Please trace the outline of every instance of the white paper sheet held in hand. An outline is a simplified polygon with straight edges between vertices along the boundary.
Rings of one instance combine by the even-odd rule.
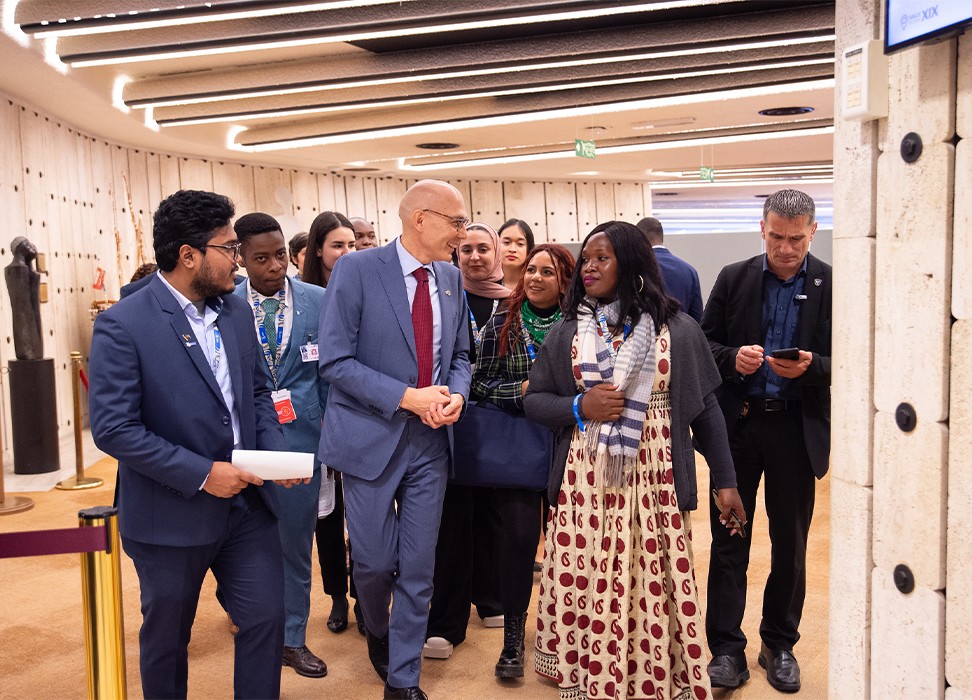
[[[312,477],[315,457],[313,453],[282,451],[254,450],[234,450],[232,454],[232,463],[235,467],[247,471],[264,480],[304,479]]]

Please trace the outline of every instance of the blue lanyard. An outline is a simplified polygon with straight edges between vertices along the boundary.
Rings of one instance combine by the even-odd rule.
[[[220,363],[221,355],[221,335],[219,329],[214,325],[214,349],[215,347],[214,357],[211,363],[213,373],[216,374]]]
[[[275,296],[279,299],[280,303],[277,316],[276,353],[272,356],[269,349],[269,342],[262,324],[264,313],[260,301],[251,286],[251,300],[254,310],[258,333],[266,362],[276,388],[277,380],[276,374],[279,366],[279,361],[283,339],[284,313],[286,305],[285,296],[286,284]]]
[[[474,341],[476,348],[480,346],[483,335],[485,331],[485,327],[480,330],[473,314],[471,307],[469,307],[468,296],[464,290],[464,297],[467,304]],[[494,298],[492,309],[489,318],[491,319],[497,310],[499,301]]]
[[[601,330],[603,340],[614,361],[616,362],[618,353],[613,344],[606,318],[603,308],[598,308],[596,312],[598,324]],[[630,333],[631,329],[630,323],[626,322],[623,329],[622,345],[626,340]]]
[[[531,364],[536,361],[537,352],[533,341],[521,316],[520,321],[521,329],[526,349],[530,359]]]

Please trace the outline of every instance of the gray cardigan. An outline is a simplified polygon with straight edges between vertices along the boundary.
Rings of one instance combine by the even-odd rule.
[[[707,460],[716,488],[736,488],[735,472],[729,448],[725,420],[712,391],[722,383],[707,341],[698,323],[680,311],[668,324],[671,338],[671,355],[672,453],[674,481],[679,510],[696,510],[698,503],[694,451],[689,429]],[[565,319],[554,325],[547,335],[529,377],[528,389],[523,401],[527,417],[554,430],[554,449],[548,488],[550,503],[556,507],[575,422],[572,403],[577,393],[571,362],[571,345],[577,329],[577,321]]]

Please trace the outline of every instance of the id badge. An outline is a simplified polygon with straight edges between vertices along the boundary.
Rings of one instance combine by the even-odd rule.
[[[286,424],[295,421],[297,417],[291,399],[291,395],[289,390],[283,389],[272,392],[271,395],[278,418],[279,424]]]
[[[311,362],[317,362],[319,358],[319,351],[317,343],[309,343],[300,347],[301,356],[304,363]]]

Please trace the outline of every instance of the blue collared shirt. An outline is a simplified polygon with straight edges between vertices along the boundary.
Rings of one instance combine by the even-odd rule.
[[[241,445],[239,416],[236,408],[226,351],[225,340],[221,341],[221,348],[217,353],[215,338],[216,321],[221,310],[221,300],[217,298],[209,300],[199,308],[196,304],[189,300],[167,281],[163,273],[158,276],[175,298],[185,314],[197,341],[206,358],[210,368],[214,368],[214,375],[224,402],[230,414],[234,439],[234,447]]]
[[[441,337],[442,333],[441,320],[441,313],[434,269],[432,263],[424,265],[413,256],[402,246],[400,237],[396,241],[396,249],[404,277],[408,298],[409,310],[412,306],[418,283],[413,275],[414,271],[420,267],[425,267],[428,271],[429,292],[432,304],[433,320],[433,350],[432,354],[433,366],[433,383],[438,384],[441,376]]]
[[[803,292],[806,275],[807,260],[805,256],[800,269],[794,276],[784,281],[769,269],[764,253],[762,271],[762,323],[764,355],[769,355],[776,350],[793,347],[801,306],[805,298]],[[781,377],[769,368],[768,364],[765,360],[753,376],[748,395],[754,397],[780,399],[800,399],[799,390],[794,389],[792,380]]]

